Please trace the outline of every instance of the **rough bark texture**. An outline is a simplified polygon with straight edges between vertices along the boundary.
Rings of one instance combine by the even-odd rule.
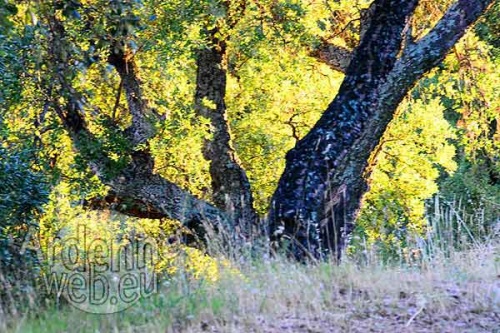
[[[326,64],[331,68],[335,70],[340,72],[345,73],[352,58],[352,52],[346,48],[328,43],[327,41],[323,41],[320,46],[314,49],[310,54],[319,61]]]
[[[229,232],[233,232],[233,227],[226,215],[219,210],[204,201],[198,199],[191,194],[153,172],[153,158],[146,152],[140,151],[132,154],[132,161],[126,168],[122,170],[118,176],[105,182],[113,189],[114,195],[118,198],[125,200],[132,198],[142,203],[147,207],[152,207],[157,211],[161,212],[167,217],[179,221],[191,230],[203,241],[207,233],[224,231]],[[131,209],[135,206],[130,206],[129,211],[122,211],[131,213]]]
[[[133,57],[133,53],[126,51],[116,43],[110,47],[111,51],[107,62],[114,67],[120,76],[121,80],[120,88],[124,90],[127,101],[129,111],[132,117],[132,124],[127,130],[127,136],[134,147],[142,143],[146,143],[148,139],[154,135],[154,129],[153,124],[159,117],[152,109],[147,106],[147,102],[143,97],[141,86],[141,82],[138,69]]]
[[[372,13],[368,27],[347,69],[345,79],[336,97],[315,126],[286,156],[286,168],[273,197],[270,215],[270,229],[274,240],[289,240],[292,252],[298,258],[303,260],[309,256],[316,258],[332,255],[338,258],[355,220],[363,194],[367,191],[366,179],[371,171],[366,169],[369,156],[378,143],[398,105],[409,90],[422,75],[441,61],[451,47],[465,32],[466,28],[476,20],[493,0],[458,1],[451,7],[433,30],[425,37],[416,43],[410,40],[403,41],[408,21],[418,1],[376,0],[372,6]],[[402,56],[398,58],[404,41],[405,46]]]
[[[223,210],[234,219],[235,223],[244,235],[249,235],[253,225],[257,223],[257,216],[253,208],[253,199],[249,181],[245,171],[241,166],[231,142],[231,135],[227,117],[225,101],[226,87],[226,78],[225,59],[226,47],[225,42],[216,38],[217,29],[207,32],[209,38],[207,46],[197,51],[197,80],[195,98],[195,103],[198,114],[209,119],[211,124],[212,140],[206,142],[204,148],[204,157],[210,161],[210,172],[212,183],[213,199],[216,206]]]

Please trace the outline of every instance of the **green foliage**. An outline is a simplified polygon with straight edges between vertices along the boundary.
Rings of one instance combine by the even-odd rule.
[[[398,250],[406,246],[406,238],[410,235],[420,235],[426,232],[425,210],[424,201],[432,197],[438,190],[436,182],[441,170],[449,173],[455,170],[457,166],[454,160],[455,147],[448,141],[455,137],[454,132],[444,117],[444,107],[435,99],[424,102],[420,100],[414,101],[410,100],[400,106],[400,114],[391,124],[385,134],[373,158],[373,170],[370,182],[370,190],[365,196],[362,210],[356,227],[355,240],[355,246],[370,246],[375,244],[382,250],[384,255],[391,256],[397,255]]]
[[[0,91],[0,106],[10,102],[14,103],[19,101],[21,97],[19,93],[20,87],[20,74],[23,70],[22,65],[19,61],[19,56],[22,52],[23,40],[11,33],[14,24],[12,21],[12,16],[16,15],[18,11],[16,6],[8,2],[0,1],[0,84],[2,88]]]
[[[492,51],[493,55],[498,58],[500,55],[500,3],[495,2],[488,12],[484,16],[476,26],[475,29],[478,36],[483,40],[487,42],[494,47]]]
[[[462,157],[459,168],[453,176],[441,182],[441,195],[447,201],[457,204],[466,217],[463,223],[473,234],[477,236],[478,241],[488,237],[495,232],[495,228],[498,228],[500,212],[500,182],[496,179],[491,178],[492,173],[491,168],[486,159],[478,161],[477,160],[473,163]],[[455,229],[457,238],[460,238],[460,231]]]
[[[457,46],[458,59],[468,59],[465,65],[459,66],[456,58],[449,57],[444,65],[452,69],[452,75],[448,76],[447,83],[435,92],[454,110],[449,112],[449,117],[458,127],[459,138],[455,143],[458,149],[457,160],[459,164],[458,170],[452,177],[441,180],[441,194],[446,201],[453,202],[460,202],[464,215],[477,217],[477,213],[481,212],[480,218],[465,219],[464,225],[474,233],[486,230],[492,230],[498,223],[500,195],[500,131],[499,123],[500,97],[500,79],[498,75],[498,61],[492,57],[498,50],[481,41],[471,34]],[[495,7],[491,13],[495,13]]]
[[[34,153],[28,150],[14,151],[0,145],[0,196],[0,276],[3,285],[12,286],[8,293],[10,299],[18,296],[24,292],[30,287],[36,278],[39,267],[37,258],[34,252],[23,248],[23,243],[30,230],[36,230],[43,205],[48,201],[49,187],[45,178],[42,174],[33,170],[30,160]],[[7,290],[0,290],[0,302],[5,302],[7,295]]]
[[[462,226],[454,237],[460,238],[466,228],[475,234],[479,233],[483,237],[493,230],[498,221],[500,196],[500,184],[498,176],[500,171],[500,141],[498,135],[499,106],[500,97],[498,89],[500,85],[495,60],[490,57],[491,49],[486,43],[480,41],[473,33],[469,33],[455,48],[455,52],[448,56],[440,69],[426,76],[412,92],[412,99],[400,106],[401,114],[394,120],[385,134],[374,160],[370,191],[366,196],[352,246],[362,249],[366,246],[376,245],[385,257],[392,259],[400,257],[402,249],[406,247],[408,238],[423,235],[433,227],[424,204],[439,192],[446,202],[460,202],[460,213],[465,215]],[[479,220],[477,212],[482,212]]]
[[[32,170],[30,160],[34,154],[30,151],[10,152],[4,147],[0,147],[0,183],[2,183],[2,189],[0,207],[1,224],[4,228],[10,225],[19,225],[28,223],[33,217],[37,210],[46,202],[48,193],[47,188],[47,182],[43,180],[43,175],[36,171]]]

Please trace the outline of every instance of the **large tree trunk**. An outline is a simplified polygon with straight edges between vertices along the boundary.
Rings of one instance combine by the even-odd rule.
[[[397,107],[406,94],[422,75],[440,62],[448,51],[465,32],[466,28],[476,20],[492,0],[472,1],[458,0],[449,10],[429,34],[416,43],[412,41],[409,20],[417,4],[416,0],[411,1],[377,0],[372,4],[370,20],[367,29],[348,66],[346,76],[338,94],[315,126],[286,156],[286,168],[273,197],[270,215],[270,229],[273,240],[286,242],[297,259],[333,257],[339,258],[348,236],[352,229],[364,194],[368,190],[367,179],[371,171],[366,168],[371,153],[377,145]]]
[[[208,45],[197,51],[197,76],[195,100],[196,109],[199,115],[208,118],[211,124],[212,140],[205,142],[204,151],[204,157],[210,161],[210,173],[212,182],[213,200],[216,206],[225,211],[234,221],[240,232],[246,237],[250,236],[252,228],[257,222],[257,215],[253,207],[253,199],[249,181],[245,171],[241,166],[231,142],[231,135],[227,117],[225,100],[226,88],[226,66],[225,62],[226,50],[226,42],[215,37],[219,30],[215,28],[206,32],[208,36]]]

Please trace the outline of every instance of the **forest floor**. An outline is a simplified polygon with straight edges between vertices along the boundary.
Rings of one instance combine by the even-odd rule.
[[[423,260],[419,264],[405,265],[358,264],[347,259],[340,265],[329,264],[303,265],[275,259],[237,265],[221,265],[216,279],[196,278],[183,271],[159,288],[159,292],[119,313],[104,315],[86,313],[67,305],[40,310],[34,314],[22,314],[2,326],[0,315],[0,331],[5,332],[269,332],[318,332],[500,332],[500,246],[489,244],[464,252],[458,252]]]
[[[295,293],[297,298],[293,300],[275,299],[275,313],[245,313],[235,316],[229,321],[211,320],[199,322],[199,326],[193,324],[187,328],[186,332],[264,332],[268,333],[287,332],[304,332],[311,333],[334,332],[447,332],[500,332],[500,257],[498,251],[479,254],[475,262],[464,261],[462,267],[449,266],[447,270],[437,269],[433,271],[406,269],[390,269],[350,272],[345,278],[350,280],[336,281],[337,285],[323,294],[320,301],[315,297],[303,295],[300,285],[289,286],[290,296]],[[180,329],[175,327],[170,331],[174,332]],[[488,264],[487,260],[494,260]],[[322,288],[320,281],[318,288]]]
[[[303,332],[312,333],[335,332],[437,332],[443,333],[468,332],[500,332],[500,276],[497,282],[460,284],[452,283],[436,283],[432,293],[427,295],[429,302],[425,298],[426,292],[422,292],[417,286],[410,295],[402,291],[398,297],[370,297],[369,290],[352,290],[347,293],[342,292],[332,297],[331,308],[318,313],[297,313],[292,309],[287,313],[275,316],[258,315],[254,317],[247,316],[242,318],[235,317],[232,322],[201,322],[199,327],[191,326],[186,332],[263,332],[267,333],[288,332]],[[443,304],[425,304],[436,301]],[[172,332],[179,330],[175,327]],[[482,299],[479,305],[478,298]],[[495,308],[493,302],[497,302]],[[491,299],[492,303],[488,304]]]

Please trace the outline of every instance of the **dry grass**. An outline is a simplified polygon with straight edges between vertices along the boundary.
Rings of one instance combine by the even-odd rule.
[[[173,276],[163,281],[157,293],[122,312],[108,315],[87,314],[68,305],[58,305],[51,301],[38,308],[33,304],[41,304],[34,293],[26,295],[27,305],[12,308],[8,317],[0,306],[0,332],[241,332],[435,332],[500,332],[500,247],[498,227],[482,238],[467,233],[468,238],[457,251],[456,242],[450,246],[452,239],[443,237],[457,230],[452,218],[439,211],[430,220],[434,231],[415,243],[417,259],[410,262],[403,260],[394,266],[387,265],[370,249],[366,249],[362,265],[357,258],[347,258],[339,265],[325,262],[313,265],[304,265],[281,258],[263,258],[250,260],[222,260],[217,278],[194,276],[186,269],[181,269]],[[460,223],[458,214],[454,219]],[[485,221],[477,221],[482,226]]]
[[[500,327],[500,292],[499,263],[494,261],[499,257],[498,248],[491,246],[464,253],[458,253],[445,261],[437,260],[423,268],[389,268],[380,266],[358,267],[350,262],[335,266],[326,264],[310,267],[281,262],[266,263],[256,268],[244,269],[249,282],[228,284],[225,290],[234,300],[234,305],[218,317],[208,313],[186,327],[187,332],[213,331],[220,332],[398,332],[493,332]]]
[[[163,285],[159,293],[121,313],[110,315],[93,315],[65,306],[58,309],[53,307],[36,314],[27,313],[8,324],[4,321],[0,331],[19,332],[245,332],[499,332],[500,324],[500,247],[490,244],[465,252],[457,252],[446,258],[435,257],[432,261],[416,267],[395,268],[373,265],[361,267],[349,261],[336,265],[326,263],[310,266],[288,262],[280,259],[266,260],[240,265],[237,273],[234,268],[221,268],[221,277],[214,283],[201,279],[193,279],[181,272]]]

